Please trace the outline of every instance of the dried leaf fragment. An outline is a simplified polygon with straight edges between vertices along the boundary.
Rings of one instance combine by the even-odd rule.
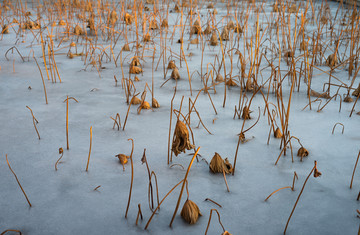
[[[167,68],[168,69],[175,69],[176,67],[175,62],[176,61],[173,60],[169,61]]]
[[[139,74],[143,72],[141,68],[137,66],[130,66],[129,72],[131,73],[129,74]]]
[[[202,215],[197,205],[192,201],[188,199],[187,199],[183,206],[181,213],[182,218],[187,222],[190,224],[195,224],[200,216],[202,216]]]
[[[184,152],[185,154],[185,150],[190,150],[194,148],[194,146],[190,144],[189,137],[189,132],[184,122],[178,120],[175,127],[174,136],[175,136],[174,140],[172,144],[172,150],[176,156],[182,152]]]
[[[123,154],[117,154],[119,155],[115,155],[116,158],[117,156],[120,162],[123,166],[123,170],[125,170],[124,164],[125,165],[128,161],[128,160],[130,157]]]
[[[250,114],[251,112],[247,106],[244,106],[242,116],[243,119],[251,119]]]

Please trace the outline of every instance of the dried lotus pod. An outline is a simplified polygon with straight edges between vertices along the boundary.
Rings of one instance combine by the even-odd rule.
[[[360,91],[360,82],[358,86],[353,92],[352,95],[357,97],[358,95],[359,97]]]
[[[251,112],[247,106],[244,106],[242,116],[242,118],[246,120],[247,119],[251,119],[250,114]]]
[[[218,44],[218,38],[216,32],[213,32],[210,40],[210,45],[213,46],[217,46]]]
[[[151,37],[149,33],[148,33],[143,37],[143,41],[146,42],[150,42],[151,41]]]
[[[135,66],[130,66],[129,70],[130,74],[139,74],[143,72],[141,67]]]
[[[227,27],[224,27],[222,33],[221,32],[221,37],[222,41],[228,41],[229,39],[229,31]]]
[[[124,51],[130,51],[130,49],[129,44],[125,44],[122,49]]]
[[[194,146],[190,144],[189,137],[189,132],[184,122],[178,120],[175,127],[174,136],[175,136],[174,140],[172,144],[172,150],[176,157],[179,153],[184,152],[185,154],[185,150],[190,150],[194,148]]]
[[[303,147],[300,147],[297,153],[297,156],[301,157],[301,162],[302,160],[303,157],[307,157],[309,154],[308,150]]]
[[[161,28],[168,28],[168,23],[167,19],[164,19],[161,24]]]
[[[133,97],[132,101],[132,105],[136,105],[141,104],[142,100],[141,102],[141,98],[140,100],[139,98],[135,96],[136,97]]]
[[[152,107],[155,108],[159,108],[160,106],[158,102],[155,98],[152,98]]]
[[[168,69],[175,69],[176,67],[175,62],[176,61],[173,60],[169,61],[167,68]]]
[[[76,25],[73,32],[74,32],[75,35],[83,35],[84,33],[84,32],[80,26],[78,25]]]
[[[119,160],[123,167],[123,170],[125,170],[125,166],[124,166],[128,161],[128,160],[130,157],[123,154],[119,154],[114,156],[117,157],[118,157]]]
[[[231,164],[229,162],[227,158],[224,161],[221,157],[216,151],[215,154],[210,162],[209,167],[210,171],[213,173],[223,173],[223,171],[227,174],[228,174],[232,173],[233,169]]]
[[[178,69],[176,68],[174,68],[171,74],[171,78],[175,80],[176,80],[180,79],[180,75]]]
[[[330,67],[333,67],[337,65],[337,60],[335,54],[336,53],[329,55],[327,59],[326,60],[326,65]]]
[[[198,44],[199,43],[199,39],[197,38],[196,38],[192,40],[191,39],[190,44]]]
[[[8,25],[4,24],[2,28],[2,29],[1,33],[4,34],[9,34],[9,29]]]
[[[132,17],[133,18],[129,13],[125,13],[124,20],[126,24],[127,25],[133,24],[132,23],[132,19],[133,21]]]
[[[200,216],[202,216],[202,215],[197,205],[192,201],[188,199],[187,199],[183,206],[183,207],[181,211],[181,216],[184,220],[190,224],[195,224]]]
[[[317,168],[315,168],[313,176],[316,178],[321,176],[322,174],[323,173],[319,172]]]
[[[283,135],[279,127],[278,126],[274,133],[274,137],[277,138],[282,138],[283,136]]]

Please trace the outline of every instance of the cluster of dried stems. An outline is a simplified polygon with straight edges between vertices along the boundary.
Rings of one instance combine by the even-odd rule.
[[[280,153],[275,163],[275,166],[282,155],[286,155],[289,146],[293,160],[292,139],[297,140],[300,147],[297,154],[302,160],[309,155],[309,151],[303,147],[299,138],[290,134],[290,117],[292,100],[295,92],[306,92],[306,108],[313,109],[314,102],[319,102],[318,112],[322,111],[331,101],[335,101],[339,97],[339,113],[343,102],[354,102],[349,117],[354,112],[356,104],[360,96],[360,85],[356,88],[356,78],[360,70],[358,62],[360,55],[360,17],[355,5],[345,5],[341,1],[335,15],[331,15],[327,1],[322,1],[319,9],[315,8],[313,1],[275,1],[271,14],[265,14],[265,2],[248,1],[244,2],[230,1],[226,4],[226,14],[220,21],[213,3],[207,5],[208,13],[201,18],[199,11],[207,2],[193,0],[174,3],[170,1],[121,1],[117,3],[107,0],[58,0],[39,4],[32,0],[30,12],[28,2],[16,1],[3,1],[0,12],[1,39],[8,34],[15,33],[19,39],[31,31],[34,39],[32,44],[40,45],[42,62],[40,67],[33,50],[33,58],[41,75],[46,103],[48,103],[45,81],[53,83],[62,82],[55,58],[64,55],[60,51],[67,50],[66,56],[70,59],[80,58],[84,64],[84,70],[95,68],[101,78],[101,71],[112,65],[121,68],[121,84],[128,107],[123,125],[121,125],[120,114],[116,112],[113,127],[125,129],[131,106],[139,105],[136,113],[140,114],[142,110],[161,107],[154,96],[154,73],[162,63],[164,82],[161,87],[171,79],[177,81],[171,101],[168,145],[167,164],[172,163],[172,156],[193,149],[194,153],[184,178],[159,202],[158,188],[156,174],[149,169],[144,150],[143,163],[146,163],[149,179],[148,199],[150,209],[153,213],[145,227],[145,230],[163,201],[173,189],[182,183],[182,187],[170,226],[173,222],[179,206],[190,168],[199,150],[195,145],[194,135],[191,126],[191,114],[195,113],[204,129],[210,134],[195,106],[201,92],[207,95],[215,114],[218,114],[211,96],[216,96],[218,86],[224,88],[223,107],[225,107],[229,91],[239,93],[239,99],[235,107],[234,118],[243,119],[234,158],[233,166],[216,153],[209,166],[211,171],[223,173],[228,190],[225,174],[234,174],[240,143],[246,143],[245,133],[253,128],[260,121],[261,108],[257,120],[245,131],[245,122],[251,122],[252,102],[255,96],[259,96],[264,105],[263,114],[269,126],[268,145],[272,132],[275,139],[280,139]],[[192,81],[198,74],[202,85],[195,99],[189,98],[188,113],[182,112],[183,96],[178,110],[173,107],[178,82],[183,78],[179,74],[186,71],[188,77],[190,96],[193,94]],[[188,33],[188,49],[194,45],[201,50],[201,64],[200,71],[189,67],[188,61],[191,55],[185,53],[184,45]],[[147,65],[150,57],[152,74],[151,87],[146,82],[140,99],[136,82],[140,80],[137,76],[148,74]],[[131,156],[117,155],[121,163],[125,165],[129,157],[131,161],[131,184],[125,218],[128,214],[133,184],[133,139]],[[315,91],[312,82],[318,72],[329,77],[323,84],[323,91]],[[77,100],[72,97],[66,96],[66,132],[67,148],[69,151],[69,99]],[[220,51],[212,63],[203,64],[205,51],[213,51],[217,47]],[[287,223],[284,233],[307,181],[312,172],[319,177],[316,162],[304,184]],[[16,51],[24,63],[31,56],[24,57],[14,45],[6,51],[5,56],[9,61],[8,53]],[[174,25],[169,24],[169,9],[179,16]],[[156,179],[157,208],[154,204],[152,176]],[[294,183],[297,176],[294,171],[293,185],[275,190],[265,200],[284,188],[294,189]],[[92,127],[90,127],[90,145],[86,171],[88,171],[92,142]],[[347,69],[348,81],[339,78],[338,72]],[[26,106],[31,113],[39,140],[40,136],[36,126],[38,122],[30,108]],[[171,140],[173,113],[177,118],[172,141]],[[181,44],[178,52],[171,50],[174,40]],[[350,185],[351,189],[360,152],[355,165]],[[55,164],[55,170],[64,153],[61,147],[58,153],[62,155]],[[146,99],[147,91],[151,92],[151,105]],[[211,214],[214,210],[218,214],[220,225],[220,214],[214,208],[211,212],[206,234],[210,224]],[[139,203],[136,224],[142,213]],[[345,126],[341,123],[335,123],[332,133],[337,125]],[[27,196],[18,182],[30,206]],[[114,74],[115,87],[118,81]],[[176,40],[175,35],[180,35],[180,39]],[[167,80],[168,70],[172,71]],[[356,97],[355,102],[349,95]],[[44,80],[43,71],[47,74]]]

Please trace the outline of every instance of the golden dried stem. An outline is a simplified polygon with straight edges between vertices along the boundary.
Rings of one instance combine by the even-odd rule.
[[[8,230],[3,231],[0,235],[3,235],[7,233],[8,232],[16,232],[20,234],[18,235],[22,235],[22,234],[20,230],[10,229],[6,229]]]
[[[177,204],[175,208],[174,213],[172,217],[172,219],[169,225],[171,227],[176,215],[178,208],[180,204],[181,199],[187,177],[191,168],[192,164],[200,149],[200,147],[198,147],[190,162],[186,173],[184,178],[181,190],[179,196]]]
[[[174,89],[174,93],[172,98],[171,101],[170,119],[169,129],[168,144],[168,152],[167,163],[169,166],[170,160],[170,148],[171,132],[172,117],[173,109],[173,101],[175,97],[176,93],[176,86]]]
[[[8,160],[7,153],[6,155],[6,159],[8,166],[10,170],[13,174],[14,175],[16,180],[22,191],[30,207],[32,207],[32,205],[29,200],[25,192],[18,179],[18,178],[15,173],[12,169]]]
[[[209,198],[206,198],[205,201],[209,201],[215,204],[221,208],[223,207],[218,203]]]
[[[150,223],[153,217],[156,213],[156,212],[160,207],[160,206],[162,203],[172,191],[184,181],[185,180],[182,180],[178,183],[166,194],[157,207],[153,212],[146,225],[144,229],[146,230]]]
[[[358,162],[360,155],[360,150],[359,153],[357,157],[356,164],[355,162],[354,169],[352,175],[350,186],[350,190],[352,188],[353,180],[355,172]]]
[[[341,123],[336,123],[333,128],[332,130],[332,134],[334,134],[334,131],[337,125],[341,125],[342,127],[342,135],[344,132],[344,125]]]
[[[40,73],[42,79],[44,91],[45,96],[46,104],[48,104],[47,95],[46,88],[42,72],[41,71],[40,67],[35,57],[33,56],[34,59],[36,63]]]
[[[230,192],[228,184],[226,179],[224,167],[223,168],[223,175],[224,179],[227,189],[228,192]]]
[[[283,187],[276,190],[269,195],[264,201],[266,201],[274,194],[279,191],[283,189],[289,188],[293,188],[290,186],[285,186],[287,187]]]
[[[141,204],[138,204],[138,212],[136,220],[136,225],[138,225],[138,220],[140,215],[141,220],[143,220],[143,217],[141,209]]]
[[[315,160],[315,164],[314,166],[307,177],[300,192],[296,201],[289,217],[286,224],[284,231],[284,235],[286,234],[286,231],[291,218],[296,207],[301,195],[302,195],[303,191],[308,180],[311,175],[316,168],[316,162]]]
[[[130,101],[130,103],[128,107],[127,113],[125,119],[123,127],[123,131],[124,131],[127,121],[128,116],[130,109],[131,106],[135,98],[139,93],[138,93],[134,95]]]
[[[207,226],[205,233],[205,235],[207,234],[210,224],[212,215],[212,212],[215,211],[217,213],[218,217],[219,223],[221,226],[224,232],[225,232],[225,229],[221,222],[220,217],[220,216],[219,212],[215,209],[211,209],[210,212],[209,220]]]
[[[63,153],[62,151],[60,158],[56,161],[55,165],[55,169],[57,172],[57,166],[58,162],[62,159],[63,155]]]
[[[69,99],[72,99],[78,103],[78,102],[75,98],[67,96],[67,98],[63,101],[66,102],[66,134],[67,146],[67,150],[69,150],[69,140],[68,136],[69,132],[69,127],[68,123],[69,124],[68,120],[69,114]]]
[[[132,142],[132,148],[130,156],[131,164],[131,182],[130,186],[129,195],[127,207],[125,215],[125,218],[127,218],[128,211],[130,203],[132,191],[133,181],[134,176],[133,175],[133,161],[132,157],[134,148],[134,142],[132,138],[130,138],[129,140],[128,138],[128,142],[130,139]]]
[[[36,126],[36,123],[38,123],[37,119],[34,117],[33,112],[30,107],[26,106],[30,111],[33,119],[33,124],[35,129],[38,136],[39,141],[40,140],[40,136]]]
[[[101,187],[101,185],[99,185],[92,190],[95,191]]]
[[[92,125],[90,128],[90,144],[88,158],[86,167],[86,171],[88,171],[88,167],[89,165],[91,152],[92,144]]]

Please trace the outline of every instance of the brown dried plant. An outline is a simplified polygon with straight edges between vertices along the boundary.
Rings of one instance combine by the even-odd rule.
[[[184,220],[190,224],[195,224],[200,216],[202,216],[202,215],[198,206],[192,201],[188,199],[187,199],[183,206],[183,207],[181,211],[181,216]]]
[[[186,153],[185,152],[185,150],[190,150],[194,148],[194,146],[190,144],[189,136],[189,132],[184,122],[178,120],[175,127],[174,136],[175,137],[172,144],[172,148],[171,148],[175,155],[176,156],[182,152]]]

